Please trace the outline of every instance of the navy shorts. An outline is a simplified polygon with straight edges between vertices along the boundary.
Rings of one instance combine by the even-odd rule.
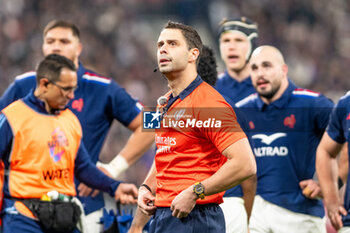
[[[185,218],[178,219],[172,216],[172,212],[169,207],[157,207],[157,209],[153,219],[150,224],[150,228],[149,233],[187,233],[225,233],[225,221],[222,209],[216,204],[208,204],[206,205],[196,205],[190,214]]]
[[[38,222],[28,217],[24,216],[20,214],[5,214],[3,217],[2,228],[3,226],[2,232],[5,233],[44,233],[44,231],[40,226]],[[77,229],[72,232],[73,233],[79,233],[81,232]]]

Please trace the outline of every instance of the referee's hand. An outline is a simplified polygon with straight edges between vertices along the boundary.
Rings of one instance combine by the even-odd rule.
[[[143,213],[149,216],[154,214],[156,209],[156,206],[154,206],[155,197],[146,187],[142,186],[141,185],[139,189],[138,202],[138,206],[142,213]]]

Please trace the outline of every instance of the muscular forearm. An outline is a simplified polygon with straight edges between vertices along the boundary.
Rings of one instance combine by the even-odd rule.
[[[147,223],[150,220],[151,216],[149,216],[141,212],[141,211],[138,207],[135,214],[135,215],[128,233],[141,233],[144,227]]]
[[[241,186],[243,191],[243,195],[244,203],[247,214],[248,221],[249,223],[249,218],[250,218],[253,205],[256,192],[257,179],[256,175],[254,175],[241,183]]]
[[[214,174],[210,177],[202,182],[205,188],[205,195],[210,195],[224,191],[235,186],[239,184],[243,181],[252,176],[256,174],[256,165],[255,160],[247,139],[241,139],[224,150],[223,153],[227,158],[228,156],[228,161]]]
[[[316,164],[316,170],[319,181],[326,204],[332,202],[339,202],[339,195],[337,185],[338,177],[338,173],[336,163],[336,157],[339,152],[341,148],[341,145],[336,143],[329,137],[327,133],[325,133],[317,149]]]
[[[155,162],[153,162],[152,166],[144,181],[144,184],[148,185],[151,189],[153,194],[155,193],[156,189],[156,171]]]

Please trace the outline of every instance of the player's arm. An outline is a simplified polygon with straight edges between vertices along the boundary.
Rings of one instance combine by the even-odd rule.
[[[13,137],[13,134],[10,126],[5,115],[4,114],[0,112],[0,158],[7,160],[8,160],[9,154],[10,154]]]
[[[92,163],[83,143],[81,142],[80,146],[78,150],[77,155],[75,159],[74,170],[74,174],[79,181],[83,182],[89,186],[109,193],[110,195],[115,197],[116,200],[120,200],[121,203],[126,204],[131,204],[136,203],[136,199],[138,191],[135,185],[133,184],[122,183],[119,181],[114,180],[107,176],[103,173]]]
[[[256,192],[257,183],[257,179],[256,175],[253,175],[253,176],[249,178],[241,183],[241,187],[242,187],[244,204],[247,215],[248,223],[251,215],[253,205]]]
[[[155,162],[153,162],[152,166],[144,182],[140,187],[139,189],[138,202],[138,207],[142,213],[146,214],[147,215],[151,215],[155,213],[156,208],[154,205],[156,186],[156,173]],[[136,219],[134,219],[134,221],[139,221]],[[140,214],[140,218],[142,217]]]
[[[336,157],[340,151],[342,147],[342,145],[333,140],[326,131],[323,136],[321,141],[317,149],[316,162],[316,167],[317,175],[319,180],[328,214],[332,224],[338,231],[343,225],[341,218],[341,215],[346,215],[347,212],[342,205],[339,195],[338,186],[338,172],[336,168]]]
[[[215,173],[211,176],[205,180],[201,182],[204,187],[204,192],[205,196],[212,195],[224,191],[233,187],[239,184],[243,181],[256,174],[256,165],[254,156],[247,138],[243,138],[232,144],[221,153],[228,158],[227,162]],[[179,194],[173,201],[171,207],[174,216],[178,218],[186,217],[192,210],[195,205],[196,201],[198,197],[193,191],[193,186],[190,186]]]
[[[141,208],[137,208],[136,212],[135,213],[134,218],[132,222],[131,226],[128,232],[129,233],[142,233],[144,227],[147,223],[150,220],[151,216],[145,214],[139,209]]]
[[[341,179],[341,181],[344,185],[345,184],[347,183],[347,179],[349,167],[348,159],[348,143],[345,143],[340,153],[340,156],[338,162],[339,179]]]
[[[154,141],[154,132],[148,132],[142,131],[142,113],[139,113],[135,118],[127,127],[133,132],[129,138],[126,144],[119,154],[108,164],[104,164],[99,162],[97,164],[98,167],[101,167],[107,171],[113,178],[117,178],[119,174],[125,170],[131,165],[135,162],[150,148]]]

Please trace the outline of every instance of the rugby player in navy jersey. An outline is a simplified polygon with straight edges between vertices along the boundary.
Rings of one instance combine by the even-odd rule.
[[[312,188],[315,165],[316,149],[326,127],[333,104],[329,99],[319,93],[297,87],[287,78],[288,68],[280,51],[273,46],[261,46],[253,52],[250,62],[252,82],[257,92],[240,101],[236,105],[239,109],[236,117],[244,117],[246,121],[241,124],[248,137],[254,152],[257,164],[257,190],[249,225],[250,233],[271,233],[309,232],[325,233],[326,229],[323,204],[321,200],[312,198],[319,193],[302,193],[306,186]]]
[[[51,54],[58,54],[66,57],[73,61],[76,67],[78,67],[77,73],[78,79],[78,87],[74,94],[75,97],[69,102],[68,107],[78,118],[82,126],[83,132],[83,141],[90,156],[93,163],[96,164],[104,141],[114,119],[118,120],[122,124],[133,132],[127,143],[118,155],[108,165],[102,164],[105,170],[114,178],[138,159],[152,144],[154,140],[153,134],[145,133],[141,131],[141,104],[135,100],[122,88],[112,79],[104,77],[92,71],[85,68],[79,60],[82,49],[79,30],[75,25],[69,22],[60,20],[55,20],[48,23],[43,32],[43,42],[42,49],[45,56]],[[83,203],[88,225],[84,228],[92,233],[99,232],[100,224],[98,224],[102,215],[102,209],[104,206],[103,194],[93,191],[82,183],[76,182],[79,199]],[[0,100],[0,109],[2,109],[14,101],[27,95],[36,85],[36,72],[28,72],[21,75],[17,76],[15,80],[4,93]]]
[[[257,47],[258,29],[257,24],[251,20],[245,17],[241,17],[228,20],[224,19],[221,23],[219,30],[219,44],[221,57],[225,64],[226,69],[224,73],[220,74],[215,87],[222,95],[234,105],[238,101],[256,92],[250,76],[249,60],[253,51]],[[226,228],[226,233],[246,233],[248,230],[248,224],[253,204],[256,188],[256,177],[252,177],[244,182],[240,185],[226,191],[224,197],[224,202],[220,205],[224,212]],[[243,119],[238,119],[239,122]]]
[[[329,219],[335,229],[342,233],[350,233],[350,217],[349,213],[350,209],[350,191],[348,167],[348,156],[350,133],[350,92],[347,92],[347,94],[341,98],[333,110],[330,119],[327,129],[317,149],[316,169],[323,195]],[[339,180],[342,180],[345,184],[345,191],[344,200],[341,199],[339,193],[340,184]],[[339,172],[336,165],[338,156],[340,161],[347,164],[340,164]],[[346,146],[346,148],[340,153],[342,146]],[[347,153],[345,158],[345,153]]]

